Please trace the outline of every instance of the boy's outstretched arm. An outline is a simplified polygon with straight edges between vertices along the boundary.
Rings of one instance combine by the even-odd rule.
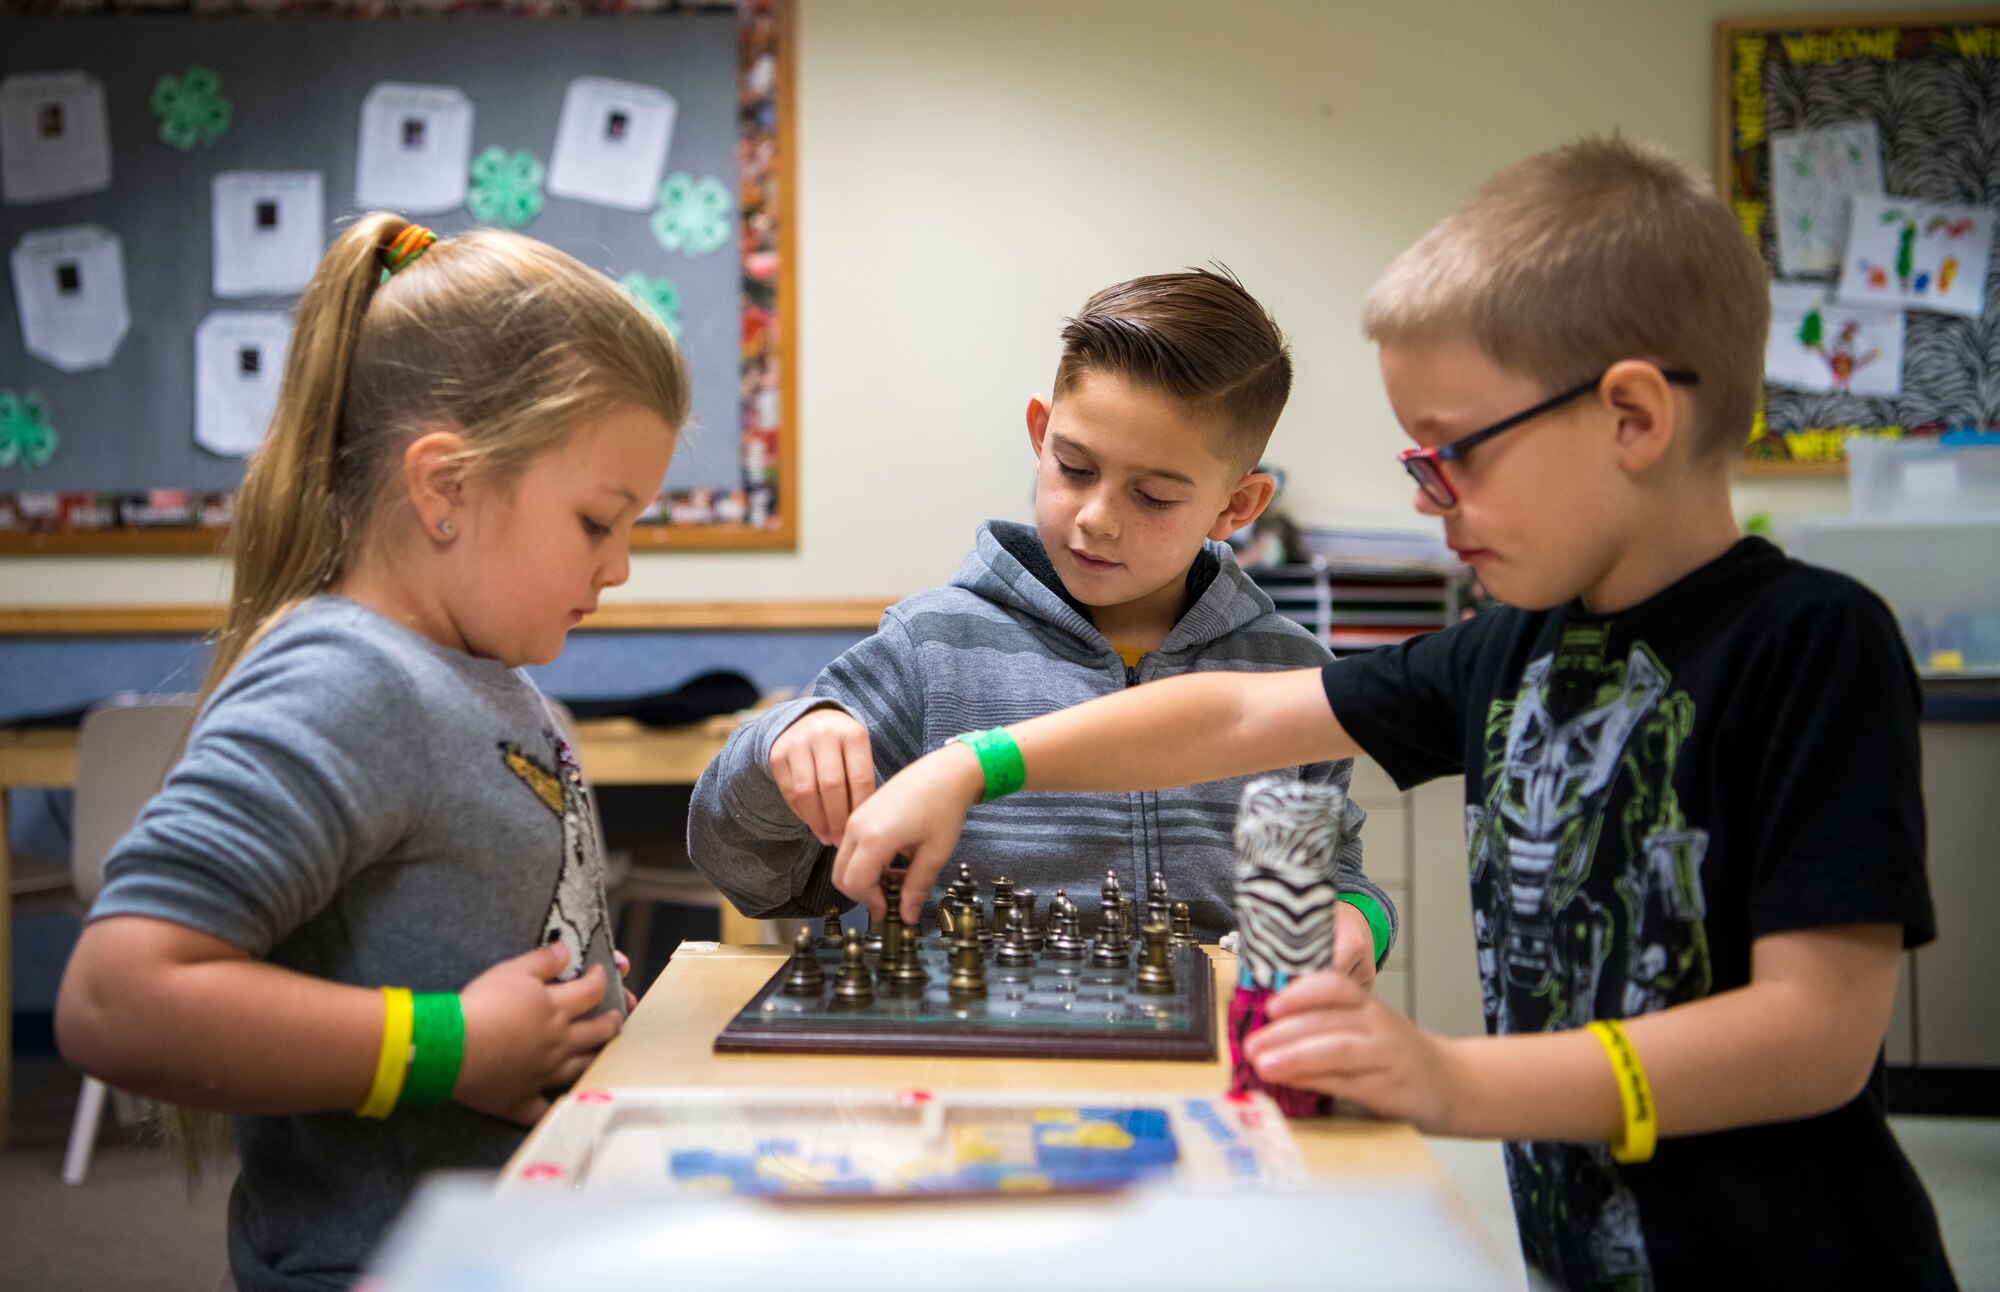
[[[1648,1077],[1661,1136],[1684,1135],[1812,1117],[1843,1106],[1861,1090],[1874,1066],[1891,1011],[1902,944],[1901,925],[1868,923],[1765,935],[1752,945],[1752,982],[1741,988],[1624,1021],[1624,1030]],[[1560,1141],[1613,1140],[1623,1132],[1623,1114],[1616,1078],[1599,1040],[1585,1030],[1454,1039],[1424,1031],[1340,974],[1320,973],[1299,981],[1272,1000],[1271,1023],[1247,1040],[1246,1051],[1262,1077],[1354,1099],[1379,1115],[1410,1120],[1427,1133],[1467,1137]]]
[[[1183,786],[1243,774],[1355,756],[1361,752],[1334,718],[1317,669],[1269,673],[1214,672],[1164,679],[1007,728],[1022,752],[1028,790],[1126,792]],[[903,890],[904,918],[913,920],[958,839],[967,810],[983,798],[984,780],[976,755],[954,741],[908,766],[853,812],[833,866],[834,884],[881,916],[880,872],[898,855],[909,857],[910,873]]]

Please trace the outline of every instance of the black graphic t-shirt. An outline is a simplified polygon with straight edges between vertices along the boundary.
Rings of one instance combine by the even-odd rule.
[[[1404,788],[1438,776],[1465,773],[1467,857],[1487,1028],[1496,1035],[1574,1029],[1594,1018],[1630,1018],[1747,985],[1753,940],[1769,934],[1852,923],[1900,923],[1911,947],[1935,936],[1926,878],[1918,745],[1919,685],[1891,613],[1854,580],[1791,560],[1764,540],[1749,538],[1645,602],[1617,614],[1496,609],[1442,632],[1327,666],[1324,688],[1343,727]],[[1866,1090],[1839,1110],[1799,1121],[1662,1140],[1651,1162],[1620,1167],[1601,1143],[1509,1143],[1506,1156],[1524,1250],[1529,1266],[1560,1287],[1815,1286],[1952,1287],[1930,1201],[1886,1125],[1880,1061]]]

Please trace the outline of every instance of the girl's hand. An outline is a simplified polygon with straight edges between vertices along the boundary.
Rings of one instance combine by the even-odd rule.
[[[1365,986],[1341,971],[1323,971],[1299,979],[1272,998],[1269,1011],[1272,1021],[1246,1039],[1244,1051],[1261,1078],[1353,1100],[1379,1116],[1409,1121],[1428,1133],[1447,1133],[1465,1090],[1450,1041],[1418,1027],[1373,996]]]
[[[787,727],[772,744],[768,768],[789,807],[825,846],[838,846],[841,841],[852,811],[875,792],[876,782],[869,733],[864,725],[839,709],[825,708],[810,711]]]
[[[464,1053],[452,1099],[473,1109],[525,1125],[533,1125],[550,1106],[545,1091],[567,1088],[580,1076],[595,1055],[619,1029],[623,1019],[613,1010],[585,1019],[601,1002],[605,984],[602,966],[593,966],[571,982],[552,982],[567,961],[567,951],[559,944],[549,944],[502,962],[475,978],[460,994],[464,1025]]]
[[[628,957],[614,949],[613,954],[615,963],[620,973],[621,984],[629,983],[631,972],[631,964]],[[628,1016],[636,1008],[638,1000],[629,987],[625,985],[624,990],[625,1011]]]
[[[832,881],[843,894],[867,906],[873,918],[880,920],[885,914],[879,876],[898,855],[909,857],[909,864],[902,888],[902,918],[914,923],[921,914],[927,895],[962,831],[966,812],[983,797],[985,781],[976,754],[955,740],[913,763],[886,782],[850,817],[832,868]]]

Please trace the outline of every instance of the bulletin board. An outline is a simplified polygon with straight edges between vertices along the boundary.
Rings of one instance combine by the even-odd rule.
[[[1743,458],[1745,471],[1780,474],[1844,473],[1843,437],[1856,432],[1895,436],[2000,428],[2000,254],[1993,254],[1991,227],[1939,208],[2000,207],[2000,8],[1946,12],[1718,21],[1715,121],[1717,187],[1763,254],[1775,282],[1772,344],[1763,401]],[[1873,309],[1858,315],[1847,275],[1886,292],[1955,289],[1964,313],[1923,307],[1900,309],[1900,325]],[[1847,217],[1830,224],[1814,206],[1815,185],[1840,186],[1849,163],[1880,190],[1854,200]],[[1961,299],[1982,280],[1952,271],[1978,258],[1985,258],[1983,303]],[[1891,249],[1876,256],[1875,243],[1884,238]]]
[[[400,162],[379,143],[384,115],[403,113],[400,141],[457,161],[386,191],[457,188],[411,216],[446,236],[478,227],[509,227],[558,247],[621,282],[675,331],[690,369],[694,408],[660,496],[640,519],[633,547],[788,548],[795,545],[797,502],[789,0],[438,4],[346,0],[25,4],[0,2],[1,140],[11,147],[0,229],[9,289],[0,300],[0,553],[211,552],[221,545],[248,449],[263,424],[253,385],[281,362],[301,254],[314,259],[353,213],[397,203],[364,200]],[[19,111],[24,93],[40,100],[60,73],[101,89],[41,110],[54,125],[90,129],[98,112],[107,159],[94,181],[27,167],[39,118]],[[123,332],[94,315],[64,333],[62,292],[76,287],[75,248],[89,288],[122,271]],[[320,217],[305,251],[264,264],[255,257],[307,227],[306,212]],[[638,96],[639,107],[601,107],[603,87]]]

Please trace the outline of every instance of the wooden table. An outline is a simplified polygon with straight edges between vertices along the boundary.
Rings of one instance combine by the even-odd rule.
[[[787,948],[684,942],[625,1026],[580,1079],[579,1088],[679,1087],[703,1089],[832,1088],[1138,1092],[1148,1094],[1211,1094],[1226,1088],[1227,1053],[1213,1062],[1183,1062],[747,1054],[715,1054],[712,1039],[788,955]],[[1309,1168],[1316,1177],[1388,1176],[1423,1179],[1457,1197],[1417,1133],[1409,1125],[1342,1117],[1296,1121],[1292,1128]],[[1218,1018],[1226,1017],[1227,995],[1234,980],[1234,958],[1209,947],[1217,962]]]
[[[691,786],[743,719],[732,713],[678,728],[648,728],[630,719],[602,719],[576,723],[578,757],[587,778],[597,785],[651,784]],[[0,729],[0,1006],[0,1056],[0,1151],[6,1147],[11,1085],[11,901],[9,889],[11,859],[8,847],[8,791],[18,788],[73,789],[77,778],[77,729]],[[754,940],[757,923],[739,916],[726,901],[722,904],[723,937],[728,940]]]

